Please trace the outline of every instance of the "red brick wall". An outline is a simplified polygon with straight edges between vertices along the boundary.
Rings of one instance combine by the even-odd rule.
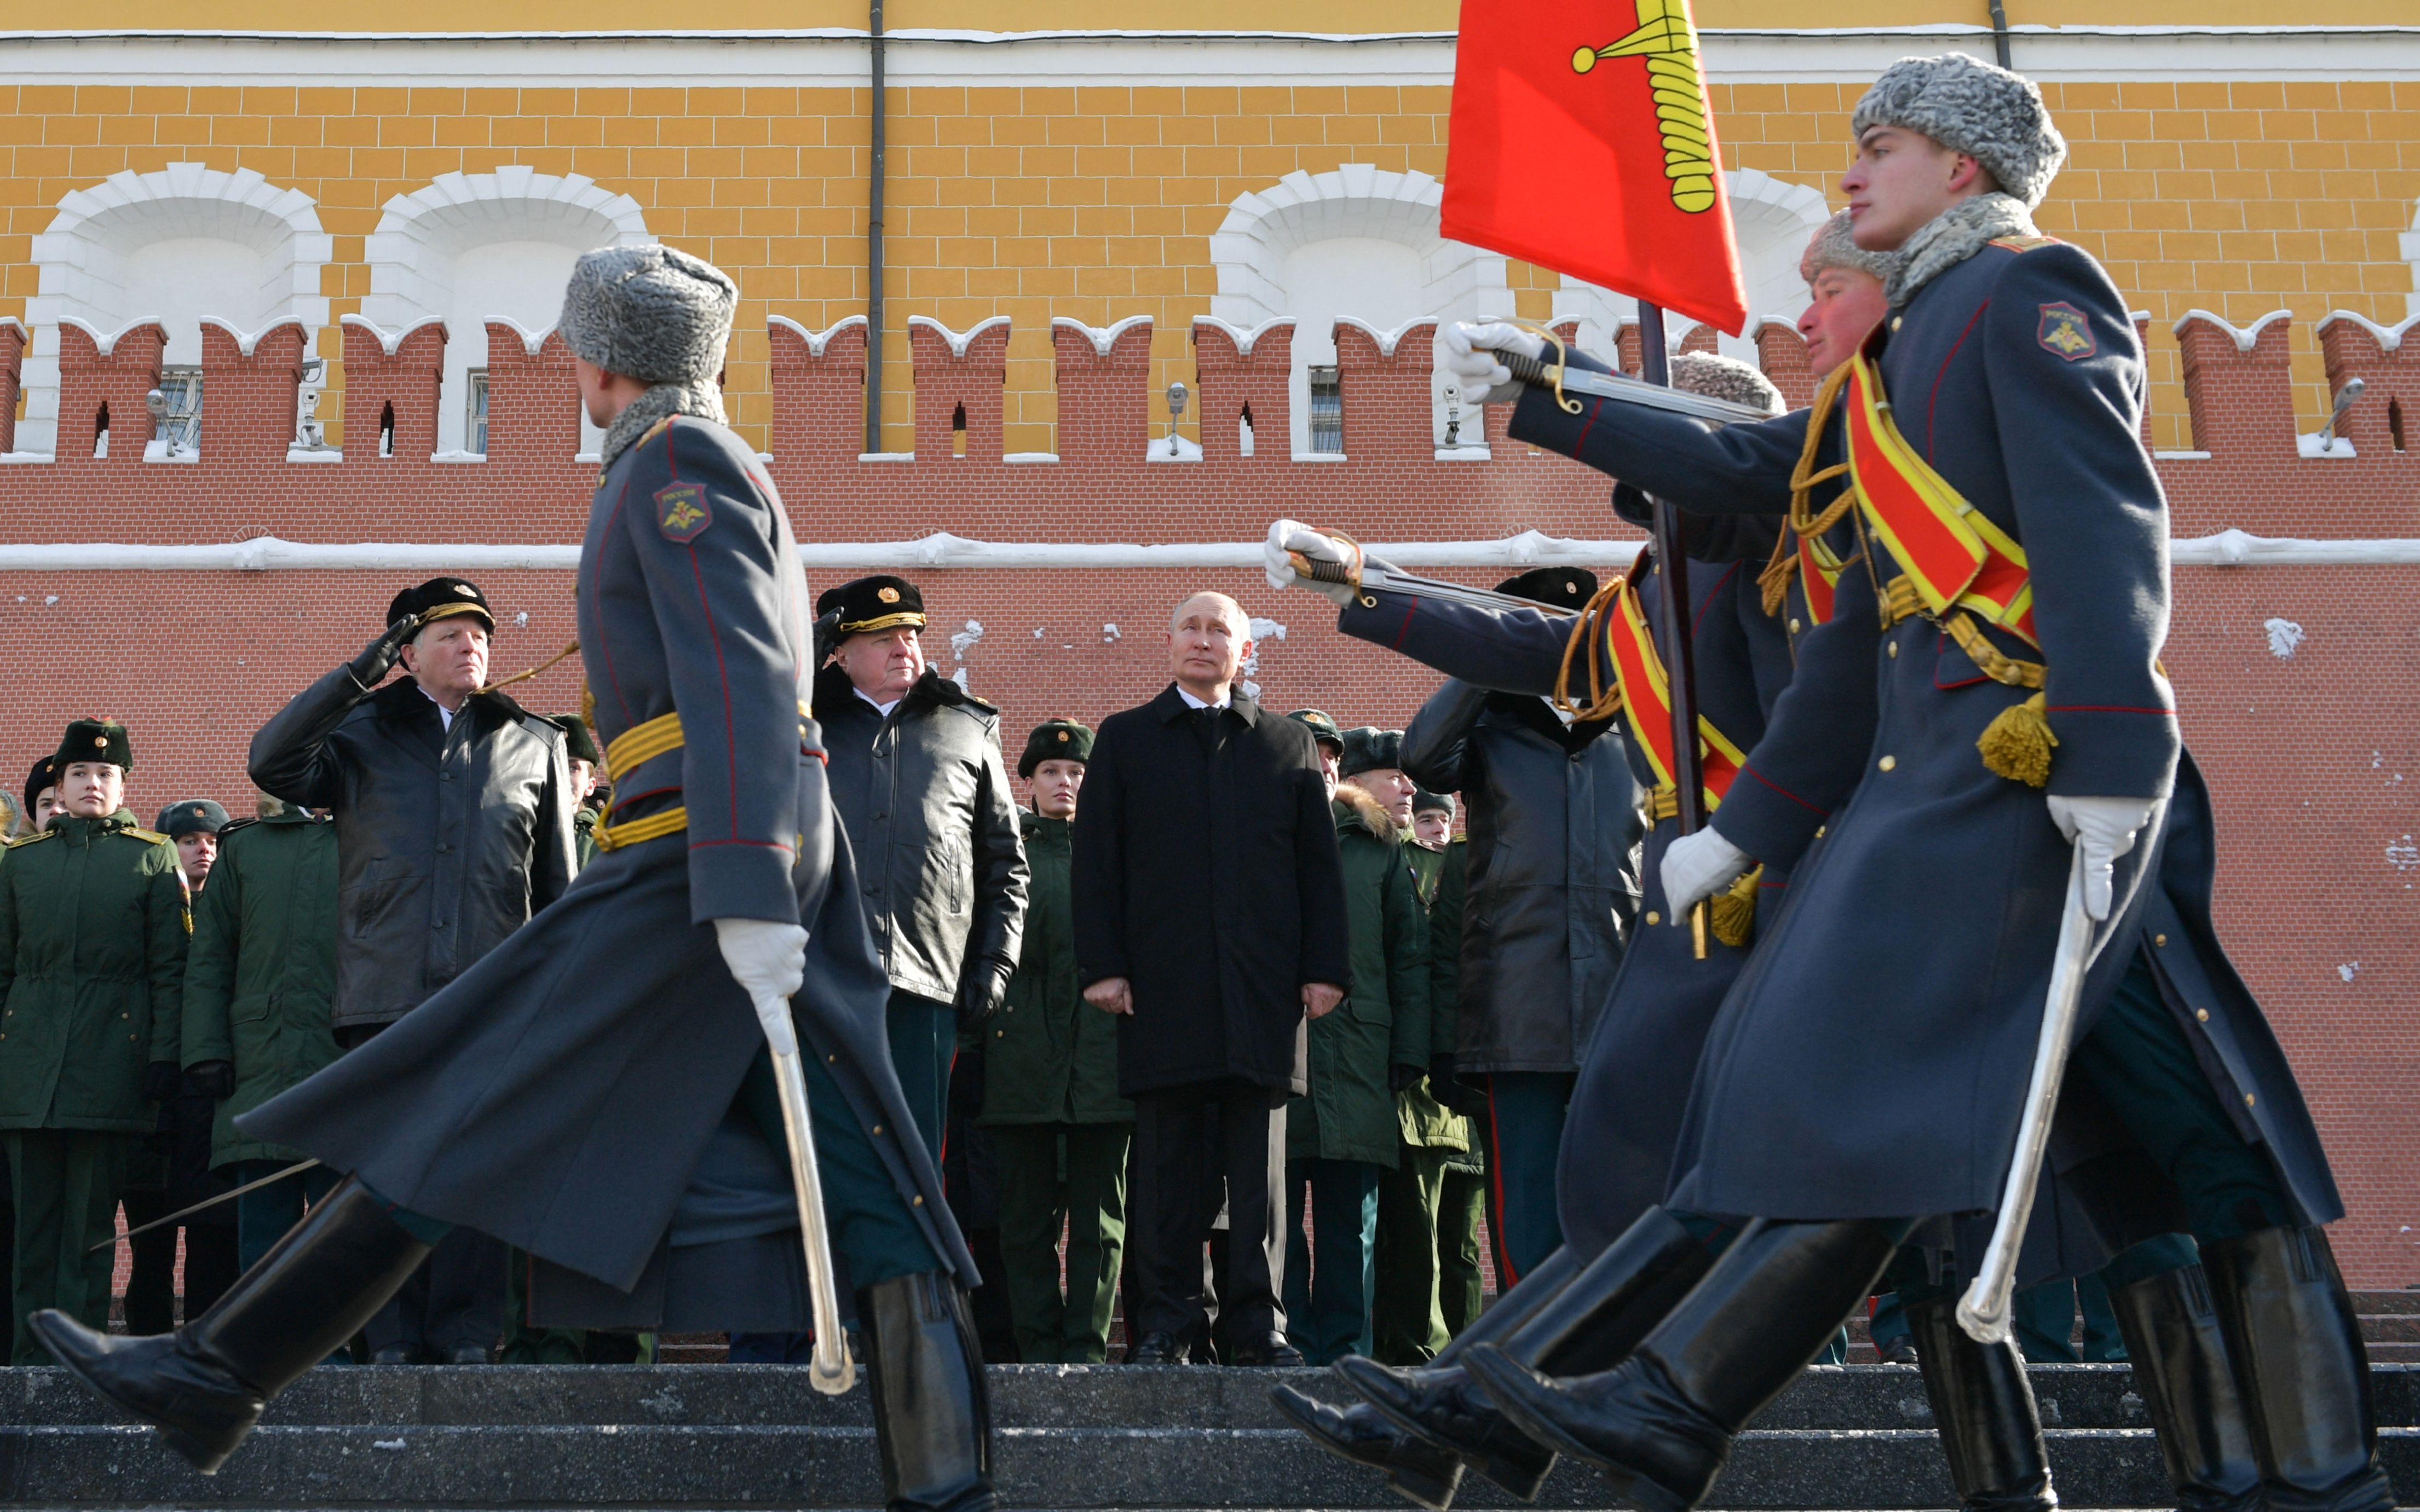
[[[2410,616],[2420,567],[2180,567],[2167,663],[2223,818],[2219,923],[2301,1072],[2353,1211],[2337,1242],[2356,1287],[2420,1283],[2420,682]],[[776,478],[804,540],[880,542],[943,531],[985,541],[1255,541],[1278,514],[1333,525],[1373,541],[1493,539],[1526,530],[1595,539],[1634,536],[1608,517],[1606,478],[1501,439],[1502,410],[1488,413],[1494,459],[1436,461],[1428,433],[1427,333],[1408,332],[1390,358],[1350,327],[1339,334],[1348,461],[1297,464],[1290,458],[1284,327],[1264,332],[1248,356],[1218,327],[1195,330],[1203,461],[1144,463],[1138,425],[1148,333],[1131,330],[1104,358],[1079,332],[1059,332],[1061,460],[1001,466],[997,330],[955,359],[934,332],[918,332],[920,388],[947,399],[918,411],[939,454],[912,462],[861,463],[862,332],[840,331],[820,356],[778,326],[771,344]],[[143,465],[138,459],[159,343],[138,330],[104,356],[70,332],[63,385],[77,405],[109,396],[114,455],[0,467],[0,512],[9,542],[210,543],[267,534],[319,543],[575,543],[595,471],[580,464],[567,360],[551,338],[532,357],[510,332],[492,331],[490,453],[485,463],[429,463],[442,332],[424,328],[385,354],[374,332],[347,330],[349,453],[341,462],[288,463],[294,353],[274,332],[245,360],[228,340],[205,343],[207,405],[199,462]],[[137,809],[201,794],[249,805],[242,766],[249,735],[287,696],[369,640],[400,572],[0,572],[0,686],[8,688],[16,775],[78,714],[114,713],[132,723]],[[1165,614],[1187,591],[1216,586],[1286,629],[1263,640],[1256,679],[1274,708],[1318,704],[1352,723],[1402,724],[1438,679],[1410,662],[1338,636],[1324,602],[1267,589],[1257,571],[935,569],[919,574],[935,618],[927,653],[950,671],[949,634],[974,620],[985,628],[966,660],[974,691],[1003,705],[1011,748],[1043,717],[1097,718],[1162,687]],[[2339,324],[2323,340],[2333,383],[2362,375],[2370,391],[2347,425],[2358,460],[2297,457],[2276,323],[2245,353],[2226,332],[2189,326],[2182,341],[2195,438],[2211,458],[2162,462],[2179,537],[2236,527],[2257,534],[2351,538],[2420,536],[2420,453],[2392,450],[2383,399],[2397,394],[2420,440],[2415,360]],[[499,671],[535,665],[573,636],[570,574],[522,569],[474,574],[500,609]],[[577,705],[576,660],[515,691],[547,712]],[[1807,382],[1794,335],[1767,330],[1765,359],[1792,392]],[[2272,617],[2298,622],[2308,636],[2289,660],[2272,655],[2263,624]],[[394,404],[396,455],[377,456],[377,415]],[[1235,455],[1236,414],[1250,402],[1256,455]],[[950,417],[966,404],[969,456],[951,460]]]

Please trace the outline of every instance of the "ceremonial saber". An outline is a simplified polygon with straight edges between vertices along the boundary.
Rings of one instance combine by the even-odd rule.
[[[809,1381],[819,1393],[836,1396],[849,1391],[855,1381],[855,1367],[847,1352],[837,1300],[836,1282],[812,1130],[800,1053],[788,1002],[776,996],[752,996],[752,1004],[770,1048],[799,1218],[814,1314],[814,1332]]]
[[[320,1165],[318,1159],[306,1159],[261,1178],[134,1227],[89,1247],[86,1254],[114,1246],[120,1238],[129,1238],[176,1222],[195,1213]]]
[[[2017,1262],[2031,1213],[2076,1018],[2094,931],[2085,900],[2086,856],[2080,835],[2074,849],[2050,984],[2018,1138],[1993,1235],[1980,1268],[1958,1304],[1955,1316],[1962,1329],[1978,1343],[1996,1344],[2009,1340]]]

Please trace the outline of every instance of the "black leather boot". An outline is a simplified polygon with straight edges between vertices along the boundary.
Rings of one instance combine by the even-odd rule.
[[[1962,1512],[2051,1512],[2057,1506],[2042,1432],[2022,1357],[2013,1343],[1979,1344],[1955,1321],[1955,1297],[1910,1303],[1905,1309],[1919,1369]]]
[[[1317,1445],[1347,1460],[1387,1472],[1394,1488],[1418,1504],[1441,1512],[1450,1506],[1463,1474],[1463,1459],[1450,1450],[1402,1430],[1366,1401],[1339,1410],[1288,1385],[1271,1390],[1276,1408]],[[1569,1248],[1559,1248],[1461,1334],[1426,1366],[1388,1372],[1405,1381],[1438,1375],[1462,1376],[1455,1361],[1462,1352],[1476,1343],[1507,1337],[1549,1304],[1582,1269]]]
[[[209,1309],[174,1334],[141,1337],[113,1336],[93,1332],[65,1313],[48,1309],[33,1314],[28,1325],[58,1362],[103,1398],[158,1427],[168,1444],[204,1474],[213,1473],[250,1431],[267,1401],[349,1340],[399,1288],[430,1250],[396,1223],[386,1205],[349,1177]]]
[[[894,1512],[990,1512],[999,1505],[991,1476],[991,1430],[985,1377],[966,1301],[950,1275],[932,1271],[894,1278],[861,1288],[857,1298],[888,1506]]]
[[[2382,1512],[2397,1504],[2376,1453],[2377,1431],[2366,1350],[2355,1313],[2321,1228],[2277,1227],[2203,1246],[2203,1259],[2230,1359],[2242,1392],[2268,1504],[2274,1512]]]
[[[1652,1208],[1575,1277],[1505,1336],[1488,1343],[1511,1359],[1558,1375],[1583,1375],[1608,1368],[1626,1356],[1705,1273],[1713,1257],[1668,1211]],[[1523,1501],[1532,1499],[1554,1464],[1555,1452],[1503,1416],[1486,1392],[1461,1368],[1393,1370],[1350,1355],[1334,1367],[1371,1405],[1399,1427],[1453,1453]]]
[[[1475,1346],[1465,1357],[1466,1366],[1512,1421],[1540,1441],[1602,1468],[1616,1494],[1647,1512],[1685,1512],[1704,1497],[1726,1459],[1732,1437],[1807,1365],[1871,1288],[1905,1232],[1905,1225],[1876,1221],[1788,1222],[1759,1220],[1744,1231],[1692,1290],[1619,1367],[1558,1382],[1489,1345]]]
[[[2263,1500],[2257,1450],[2203,1267],[2194,1264],[2108,1290],[2109,1299],[2129,1354],[2136,1393],[2145,1402],[2181,1512],[2259,1512]]]

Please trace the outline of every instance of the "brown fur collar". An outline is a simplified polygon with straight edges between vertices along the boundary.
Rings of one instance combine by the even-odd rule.
[[[1401,835],[1388,812],[1373,796],[1349,782],[1340,782],[1336,790],[1336,802],[1351,810],[1351,818],[1355,819],[1373,836],[1390,845],[1401,843]],[[1344,828],[1346,816],[1339,815],[1339,828]]]

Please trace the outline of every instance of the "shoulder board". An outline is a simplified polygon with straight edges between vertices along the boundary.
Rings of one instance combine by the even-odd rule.
[[[261,821],[256,816],[249,816],[231,820],[225,825],[218,833],[223,846],[227,837],[238,830],[258,825]]]
[[[161,832],[133,826],[129,826],[118,833],[148,842],[158,844],[173,844],[170,837]]]
[[[46,829],[31,835],[18,838],[8,842],[8,849],[14,849],[55,838],[56,831]]]
[[[662,436],[671,426],[675,416],[667,416],[655,424],[630,445],[634,448],[644,445]]]
[[[2014,252],[2021,253],[2042,247],[2059,244],[2059,239],[2046,236],[2031,237],[2013,237],[1994,239],[1991,244]]]

